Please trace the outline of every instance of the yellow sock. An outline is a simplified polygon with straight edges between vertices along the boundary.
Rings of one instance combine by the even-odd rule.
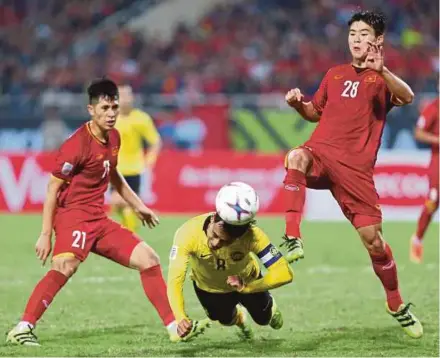
[[[139,227],[139,220],[136,215],[131,208],[124,208],[122,212],[122,224],[128,229],[133,232],[137,231]]]
[[[235,321],[235,325],[239,326],[239,327],[244,325],[244,316],[243,311],[239,310],[237,310],[237,312],[236,316],[234,320]]]

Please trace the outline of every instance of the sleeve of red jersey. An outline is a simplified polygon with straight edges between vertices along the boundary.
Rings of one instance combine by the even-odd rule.
[[[322,112],[325,106],[327,101],[328,80],[330,69],[325,75],[320,84],[320,85],[318,89],[315,93],[311,101],[313,105],[317,112],[321,115]]]
[[[75,136],[66,140],[59,149],[56,155],[55,162],[55,166],[51,174],[56,177],[65,181],[70,181],[78,170],[80,163],[80,150],[81,146],[77,139],[79,137]]]
[[[436,119],[432,109],[432,105],[428,105],[422,112],[419,117],[417,121],[417,128],[419,128],[426,131],[431,131],[435,120]]]

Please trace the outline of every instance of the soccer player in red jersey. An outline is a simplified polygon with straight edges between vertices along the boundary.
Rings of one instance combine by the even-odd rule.
[[[429,193],[422,212],[418,222],[416,233],[412,236],[410,246],[410,260],[415,263],[421,263],[423,256],[423,245],[422,241],[427,228],[434,214],[437,210],[439,205],[439,122],[439,97],[428,104],[419,117],[414,134],[416,139],[421,142],[431,145],[432,151],[430,164],[428,169],[429,183]]]
[[[409,305],[403,303],[399,290],[396,265],[389,245],[384,241],[382,233],[382,218],[373,179],[373,171],[387,113],[394,105],[401,106],[412,102],[414,95],[410,87],[401,79],[384,66],[383,44],[385,28],[385,19],[381,13],[366,11],[354,13],[349,22],[348,44],[352,57],[351,63],[336,66],[329,69],[310,102],[304,101],[301,91],[297,88],[289,91],[286,95],[286,102],[299,112],[304,119],[318,124],[311,137],[304,145],[293,149],[286,156],[286,175],[284,181],[286,232],[283,245],[287,246],[287,259],[291,262],[304,257],[304,253],[300,230],[301,217],[305,201],[306,188],[330,190],[344,214],[356,229],[371,258],[373,268],[385,289],[387,301],[386,309],[401,325],[406,333],[415,338],[422,336],[423,329],[419,321],[409,310]]]
[[[53,253],[51,268],[35,287],[29,299],[21,320],[8,334],[7,342],[26,345],[39,345],[33,329],[56,295],[91,252],[107,258],[122,265],[139,271],[142,285],[146,295],[155,308],[167,329],[172,341],[186,340],[202,333],[209,323],[208,321],[194,322],[183,334],[183,338],[178,335],[176,322],[168,301],[166,285],[163,278],[158,256],[153,249],[132,232],[107,217],[104,208],[104,195],[110,183],[133,209],[142,222],[152,228],[159,223],[158,217],[139,198],[116,169],[120,144],[119,132],[114,128],[119,109],[117,85],[108,79],[101,79],[93,82],[88,88],[89,102],[87,108],[92,120],[83,125],[63,143],[57,155],[54,169],[48,185],[47,194],[43,210],[42,231],[36,245],[36,255],[45,263],[52,249],[51,235],[54,229],[56,237]]]

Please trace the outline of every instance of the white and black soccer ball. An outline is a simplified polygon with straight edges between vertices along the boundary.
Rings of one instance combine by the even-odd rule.
[[[216,210],[221,219],[227,223],[233,225],[238,225],[238,226],[247,224],[253,220],[259,208],[259,198],[255,190],[248,184],[241,182],[231,182],[221,188],[217,194],[215,204],[216,202]]]

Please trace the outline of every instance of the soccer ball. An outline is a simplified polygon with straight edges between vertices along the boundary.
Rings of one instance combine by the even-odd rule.
[[[241,182],[231,182],[220,189],[216,197],[216,210],[221,219],[227,223],[233,225],[239,225],[237,226],[248,224],[255,216],[259,208],[259,197],[253,188],[248,184]]]

